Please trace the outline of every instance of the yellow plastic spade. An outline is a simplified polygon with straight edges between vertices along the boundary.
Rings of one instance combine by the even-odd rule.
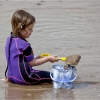
[[[42,57],[49,56],[50,56],[50,54],[42,53],[40,56]],[[66,59],[66,57],[62,57],[57,59],[60,60],[65,61]]]
[[[57,59],[64,61],[66,60],[66,57],[62,57]]]
[[[40,56],[42,57],[49,56],[50,56],[50,54],[42,53]]]

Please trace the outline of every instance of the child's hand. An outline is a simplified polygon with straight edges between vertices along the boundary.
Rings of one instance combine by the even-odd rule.
[[[57,62],[58,60],[57,56],[51,55],[53,56],[49,56],[49,61],[53,63],[53,62]]]

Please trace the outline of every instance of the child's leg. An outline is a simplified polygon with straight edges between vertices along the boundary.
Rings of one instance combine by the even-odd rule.
[[[52,79],[50,77],[50,72],[46,71],[38,71],[34,73],[31,77],[34,77],[34,74],[40,77],[40,82],[39,80],[36,84],[49,83],[53,82],[52,81]]]

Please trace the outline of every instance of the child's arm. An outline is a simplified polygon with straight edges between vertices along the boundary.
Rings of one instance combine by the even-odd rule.
[[[58,60],[57,56],[50,56],[42,58],[38,59],[35,59],[28,63],[32,66],[37,66],[45,63],[50,61],[51,62],[57,62]]]
[[[41,58],[40,54],[39,56],[36,56],[35,59],[40,59]]]

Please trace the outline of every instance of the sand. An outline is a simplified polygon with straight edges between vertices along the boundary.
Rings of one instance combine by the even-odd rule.
[[[81,55],[81,59],[78,65],[76,66],[78,75],[76,80],[75,80],[73,84],[74,88],[70,90],[64,89],[53,89],[53,85],[51,84],[47,85],[29,86],[23,86],[10,83],[6,83],[6,85],[1,79],[0,82],[0,99],[3,100],[12,100],[10,99],[27,100],[35,99],[42,100],[95,100],[100,100],[100,46],[100,1],[98,0],[5,0],[7,1],[0,0],[0,79],[4,78],[4,72],[6,68],[6,61],[4,48],[5,46],[6,39],[10,34],[11,30],[11,26],[10,21],[13,14],[17,9],[23,9],[29,12],[35,16],[36,18],[36,24],[34,27],[34,31],[31,36],[28,40],[31,44],[33,48],[34,52],[36,56],[39,54],[44,53],[48,53],[52,54],[57,55],[60,57],[64,56],[65,57],[72,54],[77,54]],[[38,69],[46,70],[50,71],[53,65],[56,64],[65,64],[65,62],[61,61],[60,61],[56,63],[47,63],[43,65],[35,67]]]

